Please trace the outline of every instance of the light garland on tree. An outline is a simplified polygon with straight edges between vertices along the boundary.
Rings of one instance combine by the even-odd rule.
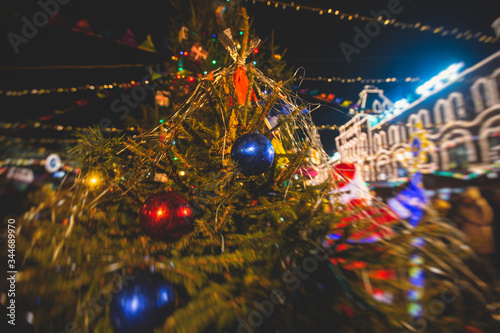
[[[420,23],[422,22],[412,23],[399,22],[394,19],[385,19],[381,16],[375,17],[364,16],[357,13],[351,14],[330,8],[326,9],[300,5],[293,3],[295,2],[287,3],[278,1],[256,0],[252,0],[252,4],[261,3],[266,3],[268,7],[272,5],[276,8],[280,7],[284,10],[288,8],[294,9],[297,11],[302,10],[314,12],[318,13],[320,15],[331,15],[337,17],[341,20],[352,21],[352,20],[365,21],[371,21],[378,22],[385,26],[393,26],[402,29],[411,29],[417,31],[426,31],[442,37],[449,36],[458,39],[473,40],[477,42],[488,43],[495,43],[498,41],[498,37],[486,35],[479,31],[474,33],[470,30],[461,30],[457,28],[452,29],[441,26],[433,26]]]

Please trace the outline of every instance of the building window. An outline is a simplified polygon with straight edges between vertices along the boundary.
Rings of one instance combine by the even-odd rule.
[[[406,142],[407,140],[406,130],[405,126],[401,126],[400,129],[401,138],[401,142]]]
[[[418,112],[419,117],[422,122],[423,128],[428,128],[432,126],[430,114],[428,110],[423,109]]]
[[[471,92],[473,97],[476,110],[476,112],[481,112],[486,108],[492,106],[498,102],[498,90],[494,81],[484,77],[475,81],[471,88]]]
[[[453,170],[456,169],[466,169],[468,166],[468,152],[465,143],[460,143],[448,148],[449,162],[449,169]]]
[[[398,161],[396,163],[397,170],[397,174],[398,178],[405,177],[409,176],[408,175],[408,172],[406,168],[405,167],[402,162]]]
[[[399,140],[398,129],[396,125],[391,125],[388,130],[388,139],[389,145],[395,145],[399,144]]]
[[[434,107],[434,111],[435,123],[437,124],[441,124],[453,121],[455,117],[454,118],[453,112],[450,106],[450,102],[446,100],[442,99],[439,99],[436,103]]]
[[[450,94],[448,98],[449,102],[450,103],[454,114],[457,119],[465,119],[467,116],[466,108],[462,94],[455,92]]]
[[[490,160],[492,163],[499,162],[500,160],[500,132],[494,132],[493,134],[492,132],[488,138],[488,142],[490,149],[489,154]]]
[[[381,147],[385,149],[386,147],[387,149],[387,136],[385,132],[383,131],[382,131],[378,134],[380,134]]]
[[[381,147],[381,142],[379,134],[375,134],[373,138],[374,138],[373,147],[374,151],[372,152],[377,153],[378,151]]]
[[[372,104],[372,108],[374,113],[382,113],[382,106],[380,102],[381,101],[375,100],[374,100]]]

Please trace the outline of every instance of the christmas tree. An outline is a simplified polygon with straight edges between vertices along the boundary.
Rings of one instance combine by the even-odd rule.
[[[133,137],[105,137],[98,128],[79,135],[79,144],[70,151],[82,170],[72,186],[62,186],[53,194],[42,193],[32,200],[37,204],[16,221],[16,257],[18,268],[16,290],[18,309],[31,312],[33,326],[40,332],[150,332],[308,332],[328,329],[343,332],[462,331],[466,325],[494,329],[489,312],[496,299],[487,286],[463,262],[473,254],[459,232],[439,219],[433,211],[416,205],[409,221],[399,218],[390,209],[370,198],[354,166],[346,164],[335,167],[329,165],[306,105],[284,87],[287,82],[271,80],[246,59],[259,44],[258,38],[250,38],[247,22],[240,39],[235,41],[229,29],[218,36],[231,60],[230,65],[210,72],[200,78],[193,92],[157,127]],[[416,172],[415,181],[405,194],[418,199],[422,194]]]

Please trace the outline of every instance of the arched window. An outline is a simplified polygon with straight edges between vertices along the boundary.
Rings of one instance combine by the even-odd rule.
[[[381,155],[377,160],[377,171],[376,169],[377,175],[376,173],[377,180],[384,181],[386,181],[393,177],[391,162],[388,156],[386,155]]]
[[[418,129],[417,123],[418,124],[422,121],[418,118],[420,117],[416,114],[412,114],[408,119],[408,127],[409,133],[410,135],[417,131]]]
[[[425,109],[421,109],[420,111],[419,109],[418,115],[420,119],[422,122],[423,128],[428,128],[432,126],[432,124],[431,119],[429,111]]]
[[[492,106],[498,102],[498,89],[495,87],[496,85],[493,80],[484,77],[475,81],[471,88],[472,98],[473,96],[476,112],[480,112],[487,108]]]
[[[392,102],[391,102],[388,100],[384,100],[384,102],[382,104],[382,110],[385,112],[387,112],[391,111],[391,110],[393,106]]]
[[[387,136],[385,131],[383,131],[379,132],[379,133],[381,141],[381,147],[384,148],[384,149],[388,147],[387,142]]]
[[[434,113],[435,123],[438,125],[449,122],[453,121],[455,118],[451,108],[450,102],[448,100],[440,99],[435,103],[434,108]]]
[[[499,68],[495,70],[491,76],[492,79],[496,86],[496,90],[499,95],[500,93],[500,68]]]
[[[443,170],[462,169],[466,169],[470,163],[476,162],[477,156],[471,133],[465,129],[455,129],[445,135],[441,141],[441,154],[442,168]]]
[[[406,126],[402,125],[404,126],[400,126],[400,134],[401,142],[405,143],[406,141],[407,143],[407,137]]]
[[[353,155],[351,156],[355,157],[358,157],[359,155],[359,146],[358,141],[357,139],[353,139],[352,141],[353,149]]]
[[[372,108],[375,114],[376,113],[381,113],[382,111],[382,106],[379,100],[374,100],[372,104]]]
[[[371,177],[370,166],[367,164],[366,163],[363,167],[363,179],[367,181],[371,181]]]
[[[388,139],[389,145],[396,145],[400,143],[400,138],[397,126],[395,125],[391,125],[388,130]]]
[[[367,137],[365,133],[362,133],[360,139],[360,148],[361,154],[367,154],[368,152],[368,148]]]
[[[381,141],[380,136],[379,134],[375,134],[373,137],[373,153],[377,153],[381,147]]]
[[[462,119],[466,118],[467,114],[464,99],[462,94],[457,92],[454,92],[449,95],[448,100],[450,105],[452,109],[453,114],[455,115],[456,119]]]
[[[481,161],[487,163],[500,162],[500,115],[495,115],[484,122],[481,126],[479,133],[481,152]]]

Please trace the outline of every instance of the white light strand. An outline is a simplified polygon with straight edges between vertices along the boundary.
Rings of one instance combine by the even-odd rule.
[[[354,78],[336,77],[323,77],[321,76],[313,78],[311,77],[305,77],[299,76],[294,80],[313,81],[333,82],[338,83],[396,83],[400,83],[404,82],[411,83],[420,81],[421,79],[418,77],[396,78],[397,77],[377,78],[368,78],[358,77]]]
[[[332,15],[342,20],[350,21],[353,20],[378,22],[383,25],[386,26],[390,25],[402,29],[410,29],[418,31],[426,31],[442,37],[448,36],[457,39],[473,40],[477,42],[486,43],[495,43],[498,41],[498,37],[490,36],[479,31],[474,33],[470,30],[461,30],[457,28],[452,29],[441,26],[433,26],[420,23],[422,22],[410,23],[399,22],[394,19],[384,19],[381,15],[377,18],[373,17],[364,16],[357,13],[351,14],[342,12],[331,8],[327,9],[317,8],[308,6],[296,5],[294,2],[288,3],[278,1],[256,0],[252,0],[252,4],[261,3],[266,3],[268,7],[272,5],[276,8],[281,7],[282,9],[291,8],[295,9],[296,11],[303,10],[315,12],[321,15]]]

